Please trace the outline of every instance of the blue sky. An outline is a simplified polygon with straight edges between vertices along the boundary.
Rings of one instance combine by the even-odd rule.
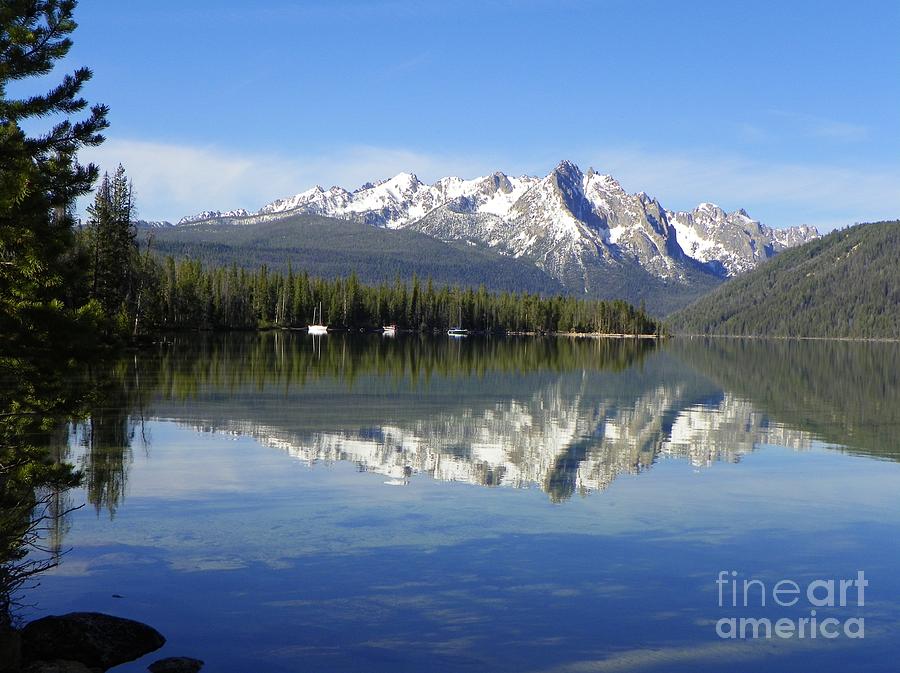
[[[109,142],[89,156],[111,169],[120,160],[135,180],[141,217],[170,220],[203,209],[253,208],[317,184],[352,187],[406,170],[429,182],[448,173],[471,177],[496,170],[545,175],[562,157],[616,176],[628,191],[647,191],[669,208],[686,209],[710,200],[730,210],[742,207],[771,226],[811,223],[827,229],[837,225],[900,216],[900,4],[894,0],[863,2],[730,2],[619,0],[420,1],[191,1],[120,2],[83,0],[76,13],[80,24],[66,68],[87,64],[96,73],[86,95],[111,107]]]

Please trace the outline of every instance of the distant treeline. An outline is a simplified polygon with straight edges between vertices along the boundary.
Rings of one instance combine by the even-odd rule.
[[[237,266],[206,268],[198,261],[166,259],[161,262],[147,254],[140,259],[140,324],[144,330],[218,329],[233,330],[274,327],[291,328],[304,327],[314,322],[340,329],[367,329],[395,323],[399,328],[420,331],[445,330],[454,326],[485,332],[529,331],[628,334],[659,334],[662,326],[643,311],[622,301],[585,300],[559,296],[546,298],[533,293],[490,293],[484,288],[437,287],[430,279],[367,285],[360,283],[355,274],[339,279],[316,278],[304,272],[271,273],[265,266],[252,272]]]

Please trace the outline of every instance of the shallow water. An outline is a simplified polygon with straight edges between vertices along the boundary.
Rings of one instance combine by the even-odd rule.
[[[794,671],[897,670],[900,581],[893,569],[900,558],[900,344],[676,340],[666,343],[526,338],[461,340],[273,334],[178,338],[108,366],[114,382],[87,424],[70,425],[67,456],[85,470],[85,486],[63,496],[68,504],[87,506],[68,515],[53,542],[70,550],[28,595],[27,618],[73,610],[98,610],[147,621],[168,636],[165,649],[115,670],[140,671],[158,657],[184,655],[204,659],[209,671]],[[715,584],[722,571],[773,586],[784,578],[805,587],[815,580],[867,578],[863,605],[854,587],[845,605],[814,607],[804,594],[795,606],[761,605],[755,588],[748,607],[730,605],[730,584]],[[818,619],[864,619],[864,637],[724,639],[717,636],[717,620],[744,617],[797,620],[814,610]]]

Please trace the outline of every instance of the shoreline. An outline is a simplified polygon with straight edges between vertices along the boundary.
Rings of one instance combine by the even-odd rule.
[[[725,339],[781,340],[782,341],[829,341],[852,342],[875,343],[900,343],[900,337],[841,337],[799,336],[767,335],[738,335],[716,334],[674,334],[671,338],[690,339],[700,338]]]
[[[670,334],[666,335],[648,334],[634,334],[587,332],[553,332],[509,331],[500,333],[473,332],[468,336],[515,337],[523,336],[534,337],[555,337],[609,339],[634,339],[664,341],[672,339],[692,340],[697,339],[751,340],[856,342],[863,343],[900,343],[900,337],[836,337],[761,335],[691,334]],[[138,342],[129,345],[140,345],[141,341],[155,342],[161,336],[198,333],[217,334],[283,332],[308,333],[305,327],[276,327],[272,326],[253,329],[218,330],[212,329],[177,330],[165,330],[158,333],[139,337]],[[376,330],[335,329],[329,330],[329,334],[348,334],[381,335],[382,331]],[[397,334],[443,336],[445,332],[422,332],[415,330],[397,330]]]
[[[672,335],[614,333],[592,332],[553,332],[513,331],[497,332],[471,331],[468,336],[481,336],[504,337],[508,336],[557,337],[582,337],[628,339],[636,338],[643,339],[669,339]],[[140,335],[141,338],[153,338],[160,335],[193,334],[201,333],[210,334],[258,333],[273,332],[285,332],[308,333],[308,329],[304,327],[289,327],[267,326],[266,327],[239,329],[176,329],[164,330],[152,334]],[[327,334],[376,335],[384,334],[379,329],[329,328]],[[446,335],[446,330],[430,331],[424,331],[409,329],[397,329],[396,334],[440,336]]]
[[[547,335],[552,336],[578,338],[598,338],[621,339],[639,339],[662,340],[669,338],[668,336],[653,334],[631,334],[611,333],[589,332],[554,332]]]

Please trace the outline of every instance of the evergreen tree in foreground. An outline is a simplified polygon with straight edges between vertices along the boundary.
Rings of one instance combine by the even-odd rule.
[[[64,76],[59,84],[45,93],[17,99],[6,95],[10,83],[50,74],[56,62],[67,54],[72,44],[69,36],[76,27],[73,17],[76,0],[4,0],[0,5],[0,347],[31,341],[42,342],[71,324],[79,301],[77,275],[82,266],[74,257],[72,208],[76,198],[88,192],[99,173],[95,165],[79,165],[77,153],[82,147],[98,145],[104,139],[100,134],[106,126],[107,107],[94,105],[83,119],[71,119],[89,106],[79,93],[92,72],[84,67]],[[22,129],[29,121],[49,117],[57,120],[45,133],[31,137]]]

